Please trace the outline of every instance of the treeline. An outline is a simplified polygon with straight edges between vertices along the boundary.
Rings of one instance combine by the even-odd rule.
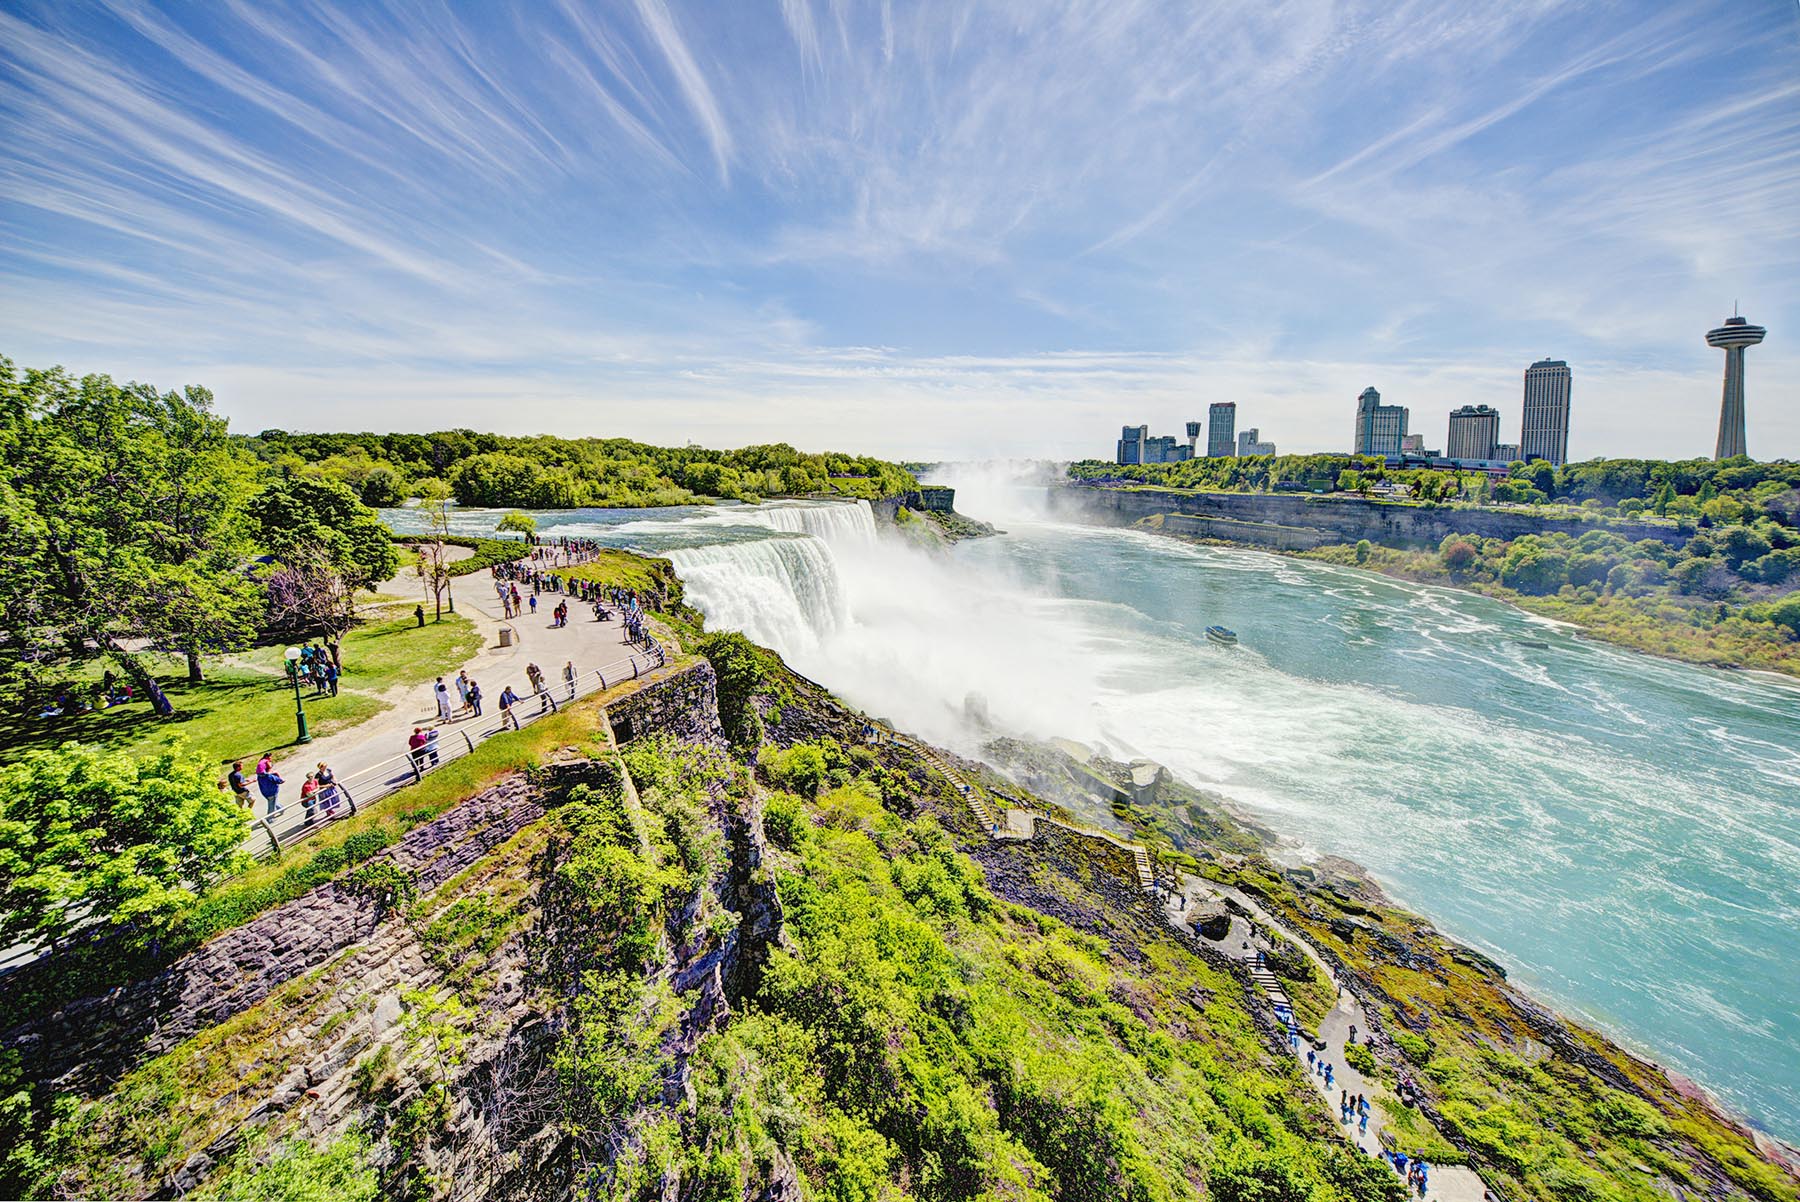
[[[1201,458],[1172,464],[1120,465],[1092,459],[1069,465],[1071,478],[1101,482],[1134,482],[1174,488],[1247,492],[1295,491],[1369,494],[1384,485],[1398,486],[1406,499],[1437,503],[1456,501],[1478,504],[1575,506],[1624,517],[1653,516],[1694,520],[1698,525],[1729,524],[1769,517],[1792,526],[1800,523],[1800,463],[1781,460],[1761,464],[1742,457],[1722,461],[1690,460],[1597,459],[1558,467],[1541,460],[1513,462],[1507,479],[1496,481],[1479,472],[1454,472],[1428,468],[1389,468],[1382,458],[1333,454]]]
[[[626,439],[510,437],[459,429],[428,434],[311,434],[269,430],[243,441],[250,452],[268,464],[305,464],[351,487],[368,506],[391,506],[429,490],[429,481],[443,480],[461,505],[537,509],[584,507],[654,507],[717,498],[754,502],[770,496],[827,493],[872,500],[909,491],[917,482],[903,467],[877,459],[836,453],[806,454],[784,444],[757,445],[727,452],[697,447],[657,447]]]
[[[19,371],[0,355],[0,547],[7,569],[0,573],[0,700],[17,705],[47,701],[57,681],[87,661],[106,657],[167,717],[174,707],[159,685],[145,651],[161,651],[185,657],[190,681],[202,680],[204,659],[273,636],[322,639],[332,649],[355,621],[355,594],[393,576],[399,563],[386,526],[352,491],[330,476],[308,471],[268,470],[229,431],[204,387],[162,392],[147,384],[119,384],[103,374],[75,379],[61,369]]]

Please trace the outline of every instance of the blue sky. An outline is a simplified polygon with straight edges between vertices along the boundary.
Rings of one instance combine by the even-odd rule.
[[[1701,338],[1738,301],[1771,335],[1749,358],[1749,442],[1758,458],[1800,455],[1800,201],[1800,6],[1793,0],[1702,3],[1100,2],[1076,4],[793,0],[322,4],[13,1],[0,8],[0,351],[21,363],[212,387],[238,430],[475,428],[733,444],[776,440],[905,456],[1109,455],[1120,424],[1148,420],[1160,434],[1222,399],[1286,451],[1347,448],[1357,392],[1373,383],[1437,446],[1455,404],[1494,403],[1516,441],[1523,367],[1548,354],[1575,369],[1572,455],[1710,453],[1723,363]]]

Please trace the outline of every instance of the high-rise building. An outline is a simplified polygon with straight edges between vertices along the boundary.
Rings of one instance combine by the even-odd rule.
[[[1146,462],[1145,454],[1149,437],[1147,425],[1123,427],[1121,437],[1118,443],[1116,460],[1119,465],[1141,464]]]
[[[1449,428],[1446,449],[1447,457],[1453,459],[1491,460],[1497,457],[1500,415],[1498,410],[1486,405],[1464,405],[1452,411],[1449,416]]]
[[[1402,452],[1401,442],[1406,434],[1409,414],[1406,407],[1382,405],[1379,392],[1374,387],[1367,387],[1359,396],[1353,453],[1361,455],[1398,457]]]
[[[1260,439],[1260,429],[1251,428],[1238,433],[1236,453],[1239,457],[1260,456],[1269,456],[1277,453],[1274,442],[1265,442]]]
[[[1190,459],[1196,456],[1198,439],[1202,431],[1202,424],[1195,420],[1190,420],[1185,423],[1185,429],[1187,437],[1188,455]]]
[[[1420,456],[1426,453],[1423,433],[1409,433],[1402,436],[1401,441],[1401,455],[1406,456]]]
[[[1209,409],[1208,444],[1207,457],[1231,457],[1235,452],[1235,418],[1236,406],[1234,402],[1212,403]]]
[[[1519,461],[1521,457],[1519,444],[1511,444],[1499,443],[1494,450],[1493,459],[1499,462],[1510,463]]]
[[[1744,381],[1746,349],[1763,341],[1766,331],[1764,327],[1750,325],[1746,319],[1735,314],[1722,325],[1708,332],[1705,338],[1709,346],[1724,349],[1726,357],[1723,392],[1715,457],[1719,460],[1746,455]]]
[[[1559,466],[1566,462],[1572,375],[1565,361],[1544,359],[1533,363],[1525,372],[1523,411],[1520,450],[1525,460],[1540,459]]]

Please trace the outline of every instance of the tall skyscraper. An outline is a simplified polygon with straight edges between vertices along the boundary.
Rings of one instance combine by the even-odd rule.
[[[1146,460],[1146,453],[1149,437],[1147,425],[1123,427],[1117,450],[1117,463],[1121,465],[1143,464]]]
[[[1356,455],[1385,456],[1399,456],[1402,452],[1402,441],[1407,432],[1409,413],[1407,407],[1382,405],[1379,392],[1374,387],[1367,387],[1359,396],[1353,451]]]
[[[1209,409],[1208,444],[1207,457],[1232,457],[1235,451],[1235,416],[1236,406],[1234,402],[1212,403]]]
[[[1764,327],[1749,325],[1746,319],[1735,314],[1722,325],[1708,332],[1705,337],[1708,345],[1725,350],[1725,374],[1715,457],[1719,460],[1746,455],[1744,381],[1746,349],[1763,341],[1766,331]]]
[[[1559,466],[1566,462],[1572,374],[1565,361],[1544,359],[1533,363],[1525,372],[1520,454],[1526,461],[1540,459]]]
[[[1446,456],[1453,459],[1490,460],[1495,458],[1499,435],[1500,411],[1486,405],[1464,405],[1450,412]]]

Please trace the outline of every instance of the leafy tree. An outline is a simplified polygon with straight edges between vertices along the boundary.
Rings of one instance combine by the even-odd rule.
[[[75,381],[59,369],[16,374],[11,361],[0,357],[0,454],[5,458],[0,505],[5,515],[9,570],[0,581],[1,638],[27,665],[104,654],[116,661],[166,715],[172,708],[132,643],[138,641],[186,655],[190,680],[201,680],[203,654],[243,644],[253,634],[259,599],[255,583],[240,571],[246,543],[240,507],[249,487],[249,461],[229,438],[225,421],[212,412],[212,395],[200,387],[162,394],[146,384],[119,385],[98,374]]]
[[[528,536],[536,532],[537,522],[528,514],[515,510],[506,514],[500,519],[495,528],[497,532],[517,532]]]
[[[451,575],[448,556],[449,523],[448,508],[452,490],[440,480],[431,479],[425,482],[420,494],[421,506],[426,512],[429,526],[427,536],[418,546],[419,557],[417,571],[434,603],[434,620],[441,621],[444,592],[450,587]]]
[[[1369,539],[1361,539],[1355,545],[1355,559],[1358,564],[1366,563],[1372,552],[1372,545]]]
[[[275,628],[322,635],[335,663],[342,637],[355,623],[355,593],[389,579],[397,571],[399,561],[387,529],[344,483],[319,475],[299,473],[276,479],[248,503],[247,512],[261,544],[277,561],[267,581],[270,621]]]
[[[245,823],[236,804],[206,765],[180,748],[142,759],[70,743],[56,749],[33,749],[0,770],[0,940],[58,940],[87,917],[152,935],[194,901],[194,889],[238,864]]]

